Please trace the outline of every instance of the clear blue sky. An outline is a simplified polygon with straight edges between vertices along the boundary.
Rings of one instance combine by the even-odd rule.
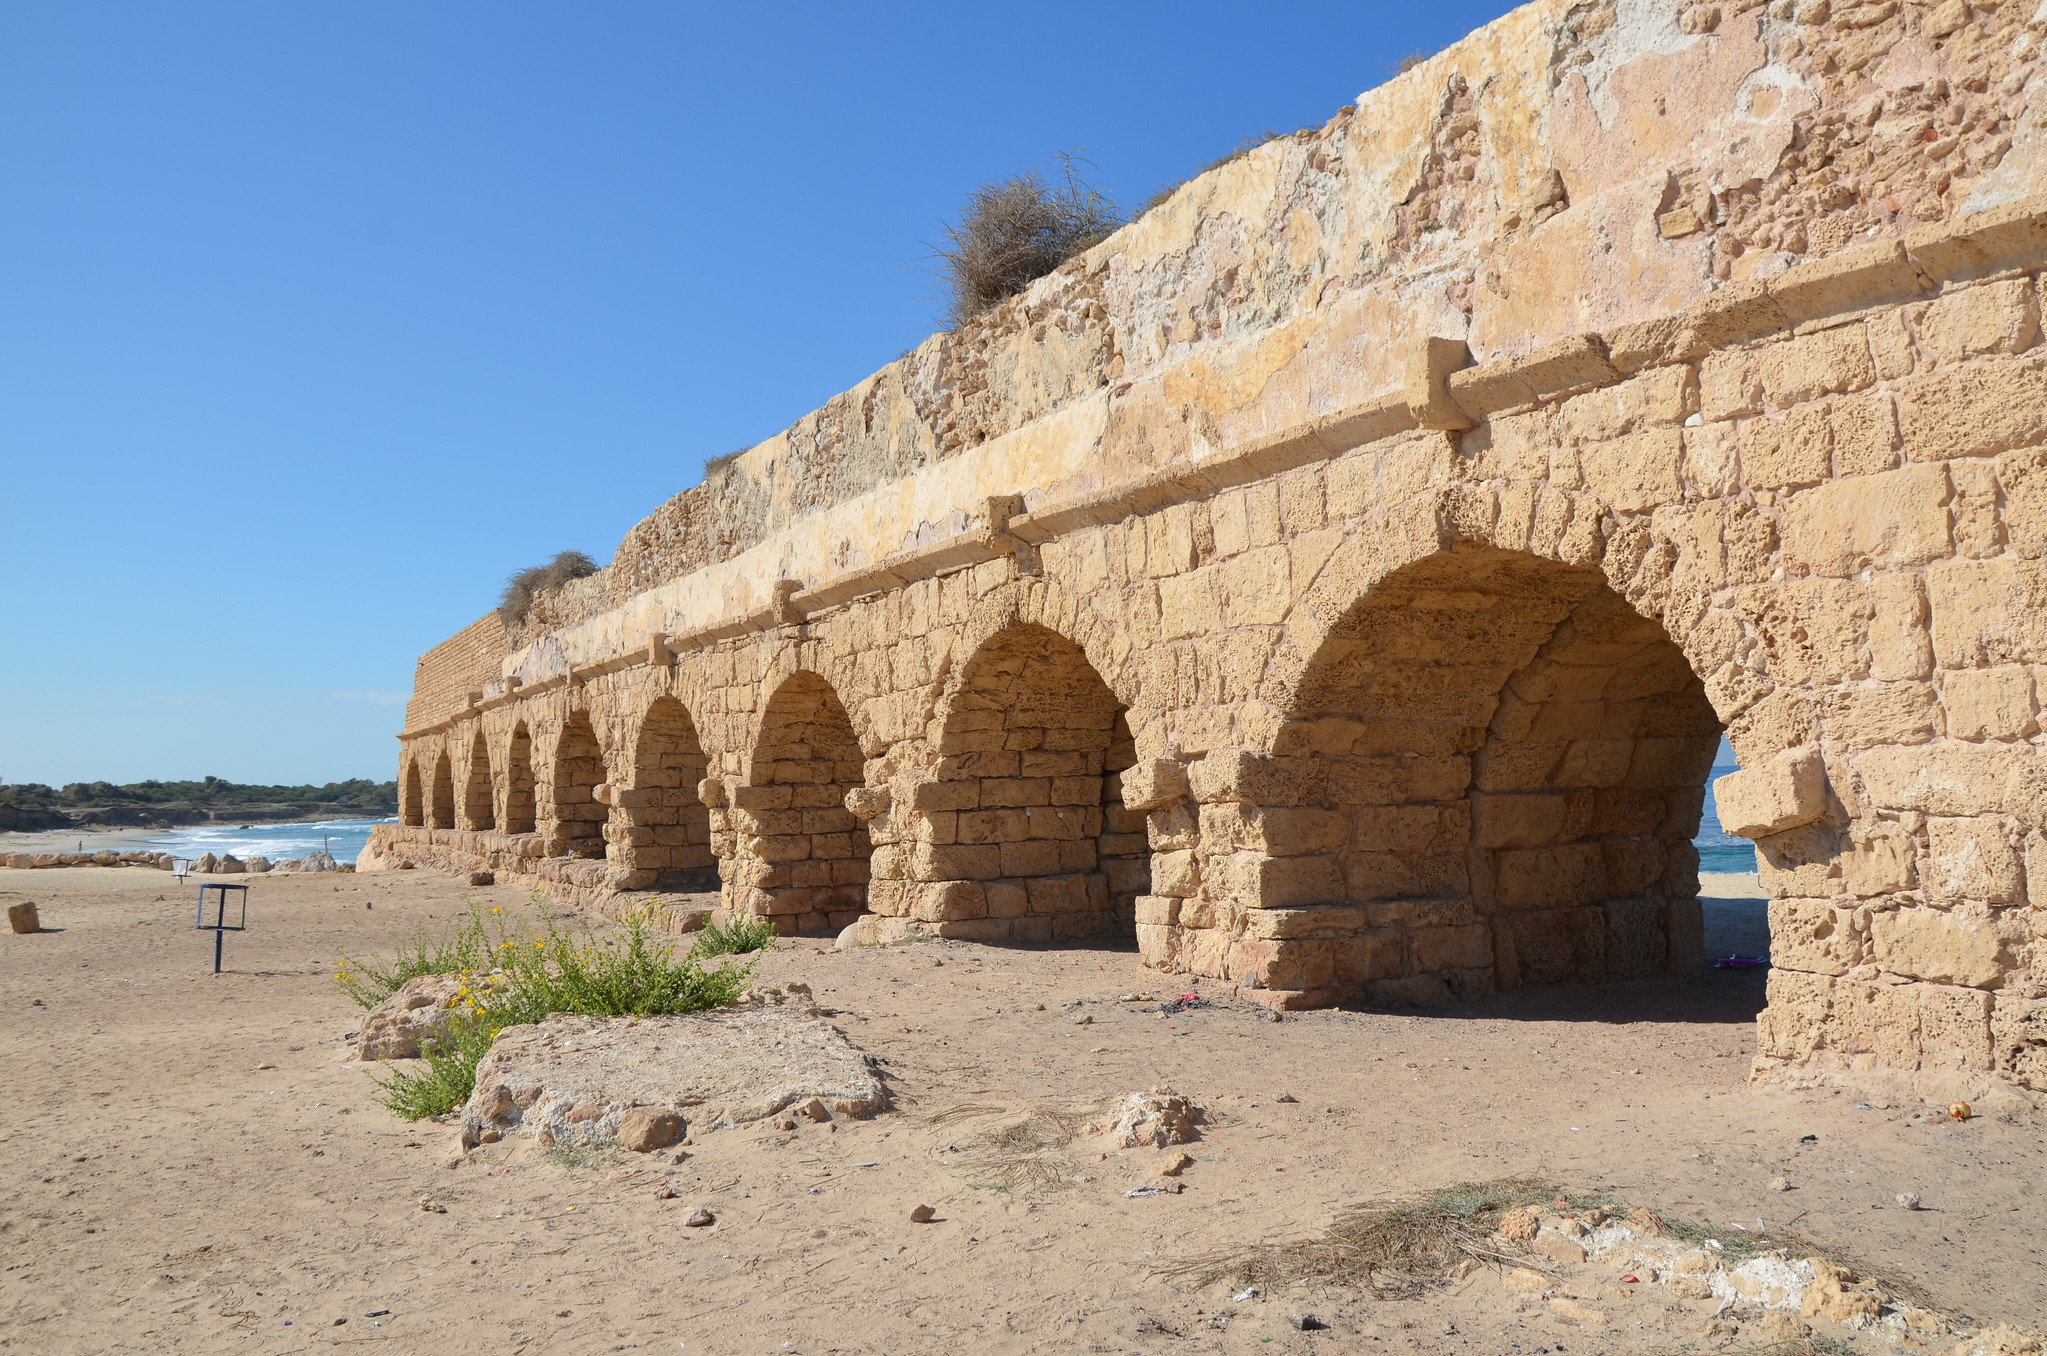
[[[562,3],[0,0],[0,637],[0,781],[197,777],[290,782],[388,776],[415,656],[490,607],[505,574],[572,546],[605,560],[629,524],[701,476],[702,461],[767,436],[922,339],[938,315],[925,249],[970,186],[1078,149],[1110,193],[1134,203],[1260,131],[1320,124],[1412,51],[1439,49],[1507,5],[948,4],[731,6],[613,0]]]

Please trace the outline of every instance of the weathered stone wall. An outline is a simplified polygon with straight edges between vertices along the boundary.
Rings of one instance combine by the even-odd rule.
[[[2047,812],[2036,667],[2047,663],[2047,389],[2037,293],[2047,245],[2036,50],[2047,17],[1955,2],[1936,6],[1529,5],[1369,95],[1329,123],[1219,168],[974,328],[939,338],[643,522],[608,570],[545,598],[484,684],[409,710],[401,767],[404,826],[377,832],[364,865],[493,866],[597,897],[721,880],[725,906],[813,932],[876,916],[966,939],[1041,940],[1133,931],[1149,964],[1230,979],[1280,1005],[1479,996],[1528,984],[1689,973],[1702,961],[1694,849],[1705,778],[1723,728],[1744,767],[1719,788],[1724,819],[1758,841],[1776,940],[1758,1062],[2047,1088]]]

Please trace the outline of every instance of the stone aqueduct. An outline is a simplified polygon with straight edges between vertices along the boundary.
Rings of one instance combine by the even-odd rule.
[[[935,338],[785,433],[722,465],[633,530],[608,569],[548,596],[510,630],[493,613],[423,657],[401,744],[401,824],[376,831],[364,867],[492,868],[588,903],[706,889],[787,931],[1032,942],[1133,933],[1147,965],[1229,980],[1279,1006],[1478,997],[1521,986],[1692,973],[1703,960],[1695,849],[1705,780],[1724,730],[1744,768],[1721,788],[1723,819],[1758,841],[1775,957],[1759,1066],[1887,1070],[1956,1088],[1991,1080],[2047,1092],[2047,798],[2038,683],[2047,660],[2047,363],[2038,312],[2047,223],[2029,15],[1953,1],[1812,15],[1812,6],[1532,4],[1303,132],[1230,162],[979,322]]]

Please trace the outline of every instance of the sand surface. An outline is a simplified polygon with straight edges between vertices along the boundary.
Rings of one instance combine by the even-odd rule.
[[[805,980],[857,1043],[886,1061],[898,1109],[865,1122],[705,1133],[685,1155],[563,1157],[502,1145],[460,1156],[451,1124],[406,1124],[385,1112],[345,1040],[361,1016],[330,982],[336,953],[383,950],[394,932],[459,912],[461,888],[431,873],[251,878],[250,931],[227,939],[228,974],[210,975],[211,939],[190,930],[190,901],[164,872],[85,868],[0,872],[0,903],[36,899],[49,932],[0,936],[0,1027],[11,1093],[0,1105],[9,1199],[0,1221],[0,1349],[37,1353],[375,1350],[397,1352],[1262,1352],[1621,1353],[1740,1348],[1755,1336],[1703,1338],[1709,1310],[1592,1266],[1562,1269],[1555,1284],[1610,1316],[1602,1329],[1569,1326],[1483,1271],[1420,1300],[1378,1301],[1354,1289],[1308,1285],[1246,1300],[1161,1274],[1175,1262],[1223,1248],[1316,1234],[1342,1206],[1473,1180],[1535,1173],[1706,1223],[1791,1228],[1921,1284],[1945,1306],[1987,1320],[2047,1327],[2047,1155],[2036,1119],[1938,1120],[1926,1108],[1746,1084],[1761,971],[1709,971],[1695,981],[1533,991],[1451,1009],[1299,1013],[1277,1023],[1218,984],[1148,972],[1121,946],[1023,951],[944,942],[838,955],[821,942],[786,943],[762,961],[764,980]],[[1069,1181],[1036,1191],[994,1189],[961,1107],[1068,1108],[1167,1083],[1210,1112],[1182,1193],[1129,1200],[1159,1157],[1083,1137],[1067,1151]],[[1751,880],[1711,881],[1711,948],[1753,955],[1764,936]],[[1217,1006],[1167,1017],[1118,996],[1209,994]],[[521,890],[471,891],[492,904],[523,907]],[[1331,1326],[1301,1333],[1286,1318],[1304,1311]],[[715,1228],[682,1227],[698,1206],[718,1215]],[[1897,1209],[1898,1191],[1923,1194],[1925,1211]],[[937,1223],[907,1222],[918,1203],[937,1207]],[[1856,1352],[1893,1348],[1847,1333]]]

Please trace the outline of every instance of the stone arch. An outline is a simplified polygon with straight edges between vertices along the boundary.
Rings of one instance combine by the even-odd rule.
[[[533,833],[536,829],[536,803],[531,734],[526,723],[522,720],[515,724],[507,745],[505,790],[502,823],[503,832],[513,834]]]
[[[1617,980],[1696,970],[1703,956],[1693,836],[1721,727],[1697,674],[1660,623],[1629,606],[1598,568],[1490,546],[1460,546],[1415,561],[1379,579],[1334,626],[1308,662],[1269,755],[1237,755],[1195,772],[1204,826],[1230,824],[1227,834],[1204,834],[1197,894],[1181,902],[1179,923],[1211,935],[1182,937],[1182,952],[1278,989],[1426,1001],[1547,982]]]
[[[466,763],[458,821],[459,827],[474,831],[489,831],[496,827],[494,796],[490,761],[484,733],[479,727],[473,734]]]
[[[865,910],[872,844],[869,834],[847,807],[846,797],[864,786],[864,755],[849,715],[833,685],[813,670],[797,670],[781,682],[766,702],[748,760],[747,782],[731,789],[729,823],[734,836],[735,871],[724,887],[727,909],[773,917],[780,932],[812,934],[842,928]]]
[[[570,711],[556,742],[550,785],[549,853],[553,855],[592,859],[606,856],[603,829],[609,811],[596,798],[596,789],[605,782],[605,768],[602,751],[587,710],[578,709]]]
[[[960,689],[965,674],[974,659],[1005,634],[1029,626],[1051,633],[1076,652],[1123,710],[1138,709],[1138,681],[1126,628],[1114,623],[1048,578],[1012,581],[991,591],[974,605],[960,634],[954,651],[967,657],[946,689],[948,699]]]
[[[632,873],[625,888],[656,888],[680,891],[701,891],[717,888],[717,864],[712,852],[709,813],[698,790],[707,773],[707,761],[694,721],[678,699],[665,695],[655,699],[641,721],[626,782],[614,793],[606,837],[611,843],[610,857]]]
[[[451,829],[456,827],[453,780],[450,756],[444,746],[438,753],[432,771],[427,809],[427,827],[437,829]]]
[[[425,819],[420,770],[417,754],[411,754],[406,759],[400,794],[400,821],[403,826],[424,827]]]
[[[948,935],[1026,942],[1132,933],[1137,898],[1149,889],[1149,862],[1143,814],[1123,809],[1118,789],[1121,773],[1136,761],[1122,704],[1076,642],[1037,622],[1014,622],[985,639],[958,672],[939,726],[935,780],[917,787],[906,829],[912,916],[943,924]]]

